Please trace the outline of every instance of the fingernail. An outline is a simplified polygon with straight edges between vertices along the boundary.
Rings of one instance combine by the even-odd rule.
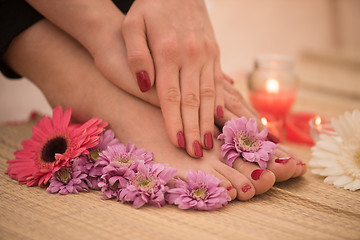
[[[203,152],[200,144],[199,141],[195,140],[197,141],[194,141],[193,145],[195,156],[200,157],[204,156],[203,155]]]
[[[248,185],[245,185],[242,189],[243,192],[245,193],[252,188],[251,187],[251,186],[247,184]]]
[[[286,164],[291,158],[292,157],[287,157],[285,158],[278,158],[274,161],[277,163]]]
[[[276,136],[269,132],[267,137],[269,141],[270,141],[276,144],[280,142],[280,141]]]
[[[209,132],[205,134],[204,137],[204,142],[205,148],[210,149],[214,148],[213,147],[213,139],[212,134],[213,133]]]
[[[217,117],[222,118],[224,117],[222,106],[218,105],[220,106],[217,106]]]
[[[137,73],[136,74],[138,85],[141,91],[144,92],[148,91],[151,87],[151,85],[149,77],[146,71],[142,71]]]
[[[230,191],[235,188],[232,186],[230,186],[225,190]]]
[[[182,131],[179,131],[177,134],[177,136],[178,146],[182,148],[185,148],[185,140],[184,135]]]
[[[258,180],[263,172],[268,171],[264,169],[258,169],[254,170],[251,174],[251,178],[254,180]]]

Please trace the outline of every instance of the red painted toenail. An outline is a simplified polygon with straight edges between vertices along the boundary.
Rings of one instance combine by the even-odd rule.
[[[305,166],[306,164],[301,161],[296,164],[298,165]]]
[[[286,164],[291,158],[292,157],[288,157],[286,158],[278,158],[274,161],[277,163]]]
[[[251,178],[254,180],[258,180],[263,172],[268,171],[265,169],[258,169],[254,170],[251,174]]]
[[[232,186],[230,186],[225,190],[230,191],[235,188]]]
[[[251,187],[251,186],[247,184],[248,185],[245,185],[242,189],[243,192],[245,193],[252,188]]]

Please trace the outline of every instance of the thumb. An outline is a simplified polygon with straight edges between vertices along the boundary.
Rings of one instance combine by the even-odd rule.
[[[153,86],[155,77],[153,60],[147,43],[147,39],[145,25],[144,20],[138,17],[136,18],[125,18],[122,27],[122,31],[127,51],[127,56],[129,65],[134,77],[137,81],[139,88],[142,92],[146,92]]]

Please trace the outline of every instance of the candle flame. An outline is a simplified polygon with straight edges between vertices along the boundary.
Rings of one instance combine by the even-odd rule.
[[[315,119],[315,123],[316,127],[320,127],[321,125],[321,123],[322,121],[320,116],[317,116]]]
[[[262,123],[265,127],[267,124],[267,119],[264,117],[262,117],[261,120]]]
[[[278,93],[279,91],[279,82],[275,79],[271,78],[267,80],[266,85],[266,91],[269,93]]]

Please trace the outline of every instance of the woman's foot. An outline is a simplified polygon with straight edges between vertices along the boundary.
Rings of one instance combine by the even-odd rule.
[[[120,140],[124,143],[130,142],[135,143],[137,147],[153,152],[155,161],[168,164],[178,169],[178,176],[184,179],[187,170],[191,169],[198,170],[203,170],[214,175],[222,181],[221,186],[225,187],[232,199],[248,200],[256,194],[261,194],[270,189],[276,179],[281,182],[304,173],[305,167],[297,163],[293,158],[287,159],[288,155],[279,148],[276,152],[275,156],[268,166],[268,170],[261,170],[257,165],[238,159],[234,162],[234,169],[226,165],[220,155],[220,142],[214,138],[214,149],[204,151],[204,157],[200,159],[191,158],[184,150],[173,146],[167,136],[163,119],[159,108],[153,106],[122,91],[107,80],[97,69],[91,57],[85,49],[69,36],[47,21],[42,20],[31,27],[14,39],[5,57],[9,65],[21,74],[27,77],[40,87],[52,106],[60,105],[65,106],[71,106],[73,110],[73,116],[80,121],[85,121],[92,117],[99,117],[109,122]]]

